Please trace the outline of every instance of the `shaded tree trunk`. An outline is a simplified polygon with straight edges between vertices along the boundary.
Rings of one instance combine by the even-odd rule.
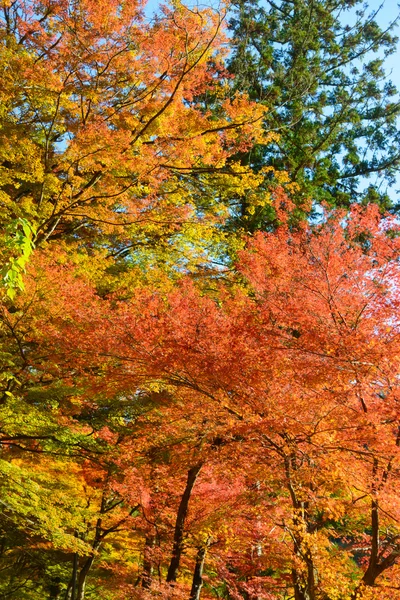
[[[307,568],[307,573],[305,578],[304,575],[300,575],[296,569],[292,569],[292,578],[294,590],[294,596],[295,600],[316,600],[315,591],[315,581],[314,566],[310,550],[303,556],[303,560],[306,564]]]
[[[203,578],[202,578],[204,567],[205,560],[209,544],[209,540],[205,545],[199,548],[196,558],[195,568],[194,570],[191,590],[190,595],[190,600],[200,600],[201,589],[203,584]]]
[[[302,561],[306,568],[305,572],[301,573],[295,568],[292,569],[292,580],[295,600],[316,600],[316,580],[314,563],[312,553],[310,548],[304,546],[304,538],[302,532],[308,530],[307,513],[305,503],[298,499],[292,476],[292,472],[297,469],[295,452],[288,456],[284,456],[284,464],[288,490],[291,498],[293,509],[293,523],[296,529],[292,532],[293,538],[293,552]]]
[[[169,582],[175,582],[177,577],[183,547],[184,527],[188,512],[189,503],[193,487],[200,471],[202,467],[202,463],[200,463],[189,469],[188,473],[186,486],[179,506],[175,525],[173,547],[171,561],[168,570],[166,581]]]
[[[61,579],[57,577],[51,583],[49,587],[49,594],[50,592],[49,600],[58,600],[60,596],[61,590]]]
[[[143,588],[148,589],[150,588],[153,575],[154,567],[153,560],[151,554],[151,550],[155,545],[155,535],[147,535],[145,539],[145,544],[143,564],[143,570],[141,578],[141,584]]]
[[[91,555],[85,562],[79,573],[78,579],[77,590],[76,600],[84,600],[85,594],[85,590],[87,577],[90,570],[94,561],[94,555]]]
[[[76,600],[76,591],[77,581],[78,567],[79,557],[77,553],[74,554],[73,563],[73,567],[71,580],[70,584],[67,589],[67,598],[70,598],[70,600]],[[71,593],[69,596],[69,591],[71,591]]]
[[[92,544],[92,549],[93,553],[84,561],[83,566],[79,569],[79,559],[78,554],[75,554],[72,578],[71,583],[71,593],[70,600],[84,600],[87,576],[93,564],[96,551],[100,545],[102,538],[101,528],[102,522],[101,518],[99,518],[96,524],[96,528],[94,540]]]

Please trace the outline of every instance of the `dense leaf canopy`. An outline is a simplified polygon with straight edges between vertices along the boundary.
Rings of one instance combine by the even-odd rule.
[[[188,8],[175,1],[147,21],[142,5],[117,0],[5,0],[0,8],[0,202],[1,270],[0,355],[0,598],[15,600],[395,600],[400,599],[400,431],[399,380],[400,354],[400,230],[398,219],[352,187],[343,192],[338,176],[358,166],[343,154],[365,134],[359,99],[368,87],[363,110],[378,110],[369,123],[374,160],[390,160],[395,170],[394,123],[378,115],[392,89],[372,88],[373,67],[352,73],[339,62],[362,50],[392,51],[394,39],[361,14],[353,31],[339,27],[338,10],[358,2],[290,2],[300,14],[296,30],[287,1],[250,10],[233,38],[222,29],[228,8]],[[312,102],[322,102],[321,77],[331,63],[337,86],[316,119],[310,117]],[[248,26],[271,61],[259,70],[254,52],[249,50]],[[291,44],[278,53],[279,43],[303,35],[304,47],[293,66]],[[311,146],[325,139],[330,127],[335,135],[312,152],[315,170],[301,162]],[[318,224],[306,217],[314,200],[321,204]],[[312,99],[302,87],[311,75]],[[341,31],[348,43],[334,46]],[[295,73],[301,94],[293,97]],[[383,147],[379,135],[392,139]]]

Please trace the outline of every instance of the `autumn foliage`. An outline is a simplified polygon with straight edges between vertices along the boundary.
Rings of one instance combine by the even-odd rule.
[[[0,183],[4,264],[1,319],[0,596],[13,599],[196,600],[390,600],[399,598],[400,562],[399,282],[399,221],[373,207],[356,206],[349,212],[324,208],[317,224],[297,220],[289,189],[274,184],[264,200],[274,211],[275,225],[272,231],[228,236],[221,225],[235,209],[235,193],[256,195],[261,176],[237,162],[237,155],[262,138],[266,144],[274,138],[260,129],[261,109],[244,96],[234,95],[224,68],[223,11],[191,10],[175,2],[149,23],[140,5],[110,0],[102,2],[22,2],[3,3],[1,57],[4,75]]]

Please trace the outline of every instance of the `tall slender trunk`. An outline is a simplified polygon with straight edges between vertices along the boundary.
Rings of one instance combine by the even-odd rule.
[[[315,588],[314,571],[314,567],[312,563],[307,564],[307,574],[305,579],[304,575],[300,575],[296,569],[292,569],[292,578],[295,595],[295,600],[315,600]]]
[[[363,587],[368,586],[373,586],[377,577],[381,572],[379,562],[379,509],[377,497],[377,488],[378,466],[378,460],[374,459],[373,463],[372,478],[372,483],[371,518],[371,550],[367,568],[360,583],[353,593],[352,600],[355,600],[360,594]]]
[[[146,535],[145,542],[144,556],[143,563],[143,570],[141,578],[138,579],[141,580],[141,584],[143,588],[147,589],[151,587],[151,583],[153,575],[154,568],[153,559],[151,555],[151,551],[155,544],[155,535]]]
[[[79,557],[77,553],[74,554],[73,562],[73,566],[71,584],[71,594],[70,599],[72,600],[76,600],[76,593],[77,579],[78,567]]]
[[[316,582],[314,562],[311,549],[305,546],[303,532],[305,533],[308,527],[307,518],[307,513],[305,507],[305,503],[299,500],[293,480],[292,473],[297,470],[296,461],[296,457],[293,452],[291,455],[284,457],[284,462],[287,485],[291,498],[293,510],[293,523],[295,527],[292,533],[293,537],[293,551],[295,556],[297,556],[306,567],[306,572],[300,572],[295,568],[292,569],[292,578],[295,600],[316,600]]]
[[[167,582],[175,582],[177,577],[181,556],[183,549],[184,527],[188,512],[188,508],[192,490],[198,475],[202,467],[202,463],[200,463],[189,469],[188,473],[186,486],[179,505],[174,532],[174,537],[172,555],[166,579]]]
[[[193,575],[192,585],[190,595],[190,600],[200,600],[201,589],[203,584],[203,578],[202,578],[207,551],[209,544],[208,540],[207,543],[199,549],[196,558],[195,567]]]
[[[76,600],[84,600],[85,594],[85,590],[87,577],[90,570],[94,561],[94,555],[87,558],[84,564],[79,573],[78,579],[77,590]]]
[[[78,570],[78,556],[76,553],[74,560],[74,567],[71,585],[72,589],[71,594],[71,600],[84,600],[87,577],[95,559],[95,553],[100,545],[102,537],[101,533],[102,519],[98,518],[95,531],[95,536],[92,545],[92,554],[86,558],[80,570]]]

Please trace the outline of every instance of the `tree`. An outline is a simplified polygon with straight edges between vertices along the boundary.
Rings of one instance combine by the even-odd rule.
[[[191,11],[179,3],[164,8],[150,24],[144,20],[140,3],[111,2],[19,0],[4,4],[0,13],[0,67],[3,80],[1,122],[0,186],[3,211],[1,230],[5,242],[3,260],[6,266],[3,276],[10,287],[20,287],[20,277],[29,257],[32,243],[37,247],[51,240],[66,242],[65,248],[78,247],[81,254],[88,253],[92,259],[96,249],[100,251],[103,263],[110,268],[122,258],[146,248],[160,254],[168,249],[168,240],[174,238],[176,245],[187,233],[193,246],[197,231],[206,219],[205,228],[220,223],[224,209],[219,197],[206,191],[214,183],[206,181],[209,174],[223,178],[227,188],[240,187],[242,178],[252,180],[251,172],[226,165],[227,158],[240,149],[245,150],[261,135],[260,121],[264,110],[239,92],[233,99],[225,92],[221,26],[225,14],[209,9]],[[219,94],[218,111],[211,113],[198,98],[207,93]],[[197,232],[198,245],[203,245]]]
[[[395,51],[397,39],[391,32],[397,22],[396,16],[385,30],[378,26],[379,8],[370,11],[360,0],[272,1],[263,2],[233,1],[233,15],[230,21],[233,51],[229,67],[234,76],[236,89],[249,91],[250,97],[269,108],[265,121],[266,130],[279,132],[280,139],[272,146],[258,145],[242,156],[242,161],[257,170],[264,166],[287,172],[289,177],[299,188],[294,195],[299,209],[307,198],[317,203],[326,201],[333,205],[345,207],[354,202],[376,202],[384,208],[392,206],[388,188],[395,183],[399,165],[397,121],[400,109],[396,89],[385,73],[385,58]],[[260,207],[252,216],[244,196],[237,215],[237,223],[249,230],[262,228],[273,219],[270,209]],[[375,178],[363,192],[365,178]]]
[[[103,390],[124,390],[156,385],[170,395],[170,401],[159,403],[150,419],[163,420],[162,436],[171,435],[192,450],[196,443],[223,448],[215,473],[231,466],[239,479],[245,469],[254,493],[241,492],[241,512],[248,526],[238,527],[240,519],[236,510],[228,516],[239,539],[233,546],[243,544],[259,549],[261,558],[242,560],[228,544],[225,555],[218,547],[209,550],[209,561],[221,564],[220,575],[233,594],[261,591],[268,597],[284,596],[283,588],[300,600],[318,599],[339,596],[393,597],[399,553],[398,504],[396,489],[398,482],[398,315],[398,224],[389,217],[382,221],[377,208],[355,209],[345,222],[345,211],[329,214],[320,226],[292,230],[285,221],[289,199],[280,193],[275,209],[282,224],[276,233],[258,235],[242,254],[237,268],[247,283],[214,289],[214,299],[201,294],[191,282],[182,282],[180,287],[165,295],[150,290],[111,307],[110,301],[89,296],[85,310],[73,301],[74,290],[64,281],[56,293],[63,310],[52,305],[52,330],[47,327],[46,340],[59,376],[68,377],[72,366],[94,390],[99,386],[95,364],[101,365]]]

